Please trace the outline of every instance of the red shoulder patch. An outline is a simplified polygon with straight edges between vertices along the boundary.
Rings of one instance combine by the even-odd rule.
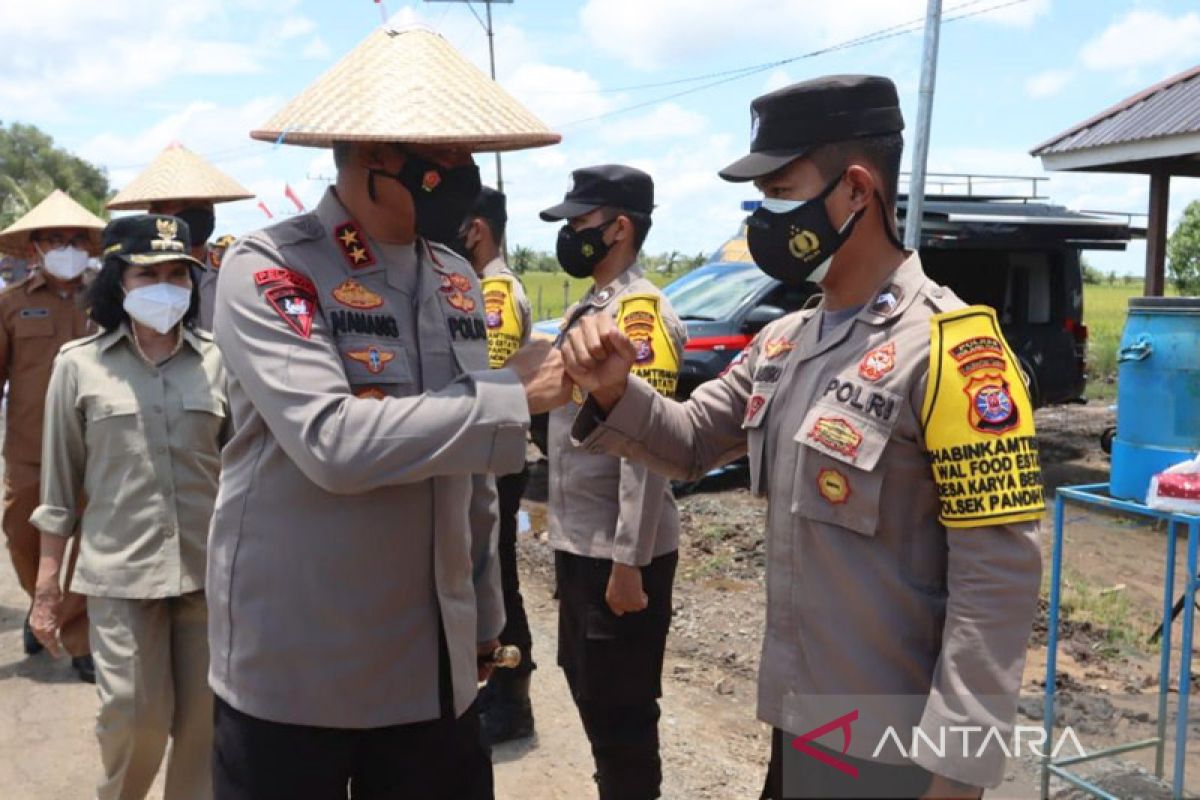
[[[308,278],[302,274],[286,268],[273,268],[255,272],[254,279],[257,286],[290,286],[301,290],[315,297],[316,293],[315,284]]]
[[[277,285],[266,290],[265,295],[268,302],[280,317],[296,332],[306,340],[310,337],[316,305],[315,294],[304,291],[301,287],[290,285]]]

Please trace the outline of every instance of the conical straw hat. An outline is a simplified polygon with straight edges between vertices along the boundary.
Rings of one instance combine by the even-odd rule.
[[[41,230],[61,228],[81,228],[87,230],[93,253],[99,250],[101,232],[107,223],[81,205],[64,192],[56,189],[36,206],[6,229],[0,233],[0,250],[18,254],[28,245],[31,233]]]
[[[154,161],[107,203],[107,208],[114,210],[145,210],[154,202],[178,200],[204,200],[216,203],[250,198],[254,195],[240,184],[179,143],[172,143],[156,157]]]
[[[457,52],[441,35],[422,27],[400,29],[380,28],[268,121],[263,127],[250,133],[256,139],[327,148],[335,141],[372,141],[459,146],[474,151],[505,151],[557,144],[561,139],[503,89]]]

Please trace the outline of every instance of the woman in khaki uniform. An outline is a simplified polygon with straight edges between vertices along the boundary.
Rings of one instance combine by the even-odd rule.
[[[104,230],[104,264],[91,289],[91,315],[104,332],[64,346],[56,358],[46,402],[41,501],[31,520],[42,532],[38,590],[31,625],[49,650],[56,652],[61,600],[58,584],[65,538],[74,530],[78,493],[87,495],[74,588],[88,597],[90,628],[101,706],[96,727],[105,774],[96,794],[102,800],[145,797],[171,738],[164,798],[196,800],[211,797],[212,696],[208,686],[207,614],[204,590],[207,533],[216,497],[221,449],[229,431],[224,372],[212,336],[195,328],[199,294],[192,280],[188,225],[172,216],[143,215],[116,220]]]

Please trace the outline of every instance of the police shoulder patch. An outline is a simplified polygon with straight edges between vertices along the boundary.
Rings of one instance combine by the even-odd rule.
[[[519,349],[523,334],[522,318],[517,305],[514,283],[515,278],[505,274],[482,278],[482,290],[488,341],[489,365],[492,369],[502,367],[513,354]]]
[[[1002,334],[993,308],[973,306],[931,317],[930,365],[922,421],[940,501],[940,521],[949,528],[964,528],[1037,520],[1045,508],[1031,403],[1020,369]]]
[[[676,390],[680,365],[680,355],[663,319],[660,308],[660,297],[655,293],[625,295],[620,297],[617,313],[617,326],[631,341],[635,350],[635,359],[632,372],[650,383],[656,391],[668,397],[673,396]]]

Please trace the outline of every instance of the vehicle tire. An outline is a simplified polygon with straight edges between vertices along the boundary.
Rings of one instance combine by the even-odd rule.
[[[1022,356],[1018,356],[1018,366],[1026,387],[1033,408],[1036,409],[1042,407],[1042,400],[1037,381],[1036,373],[1032,364]]]

